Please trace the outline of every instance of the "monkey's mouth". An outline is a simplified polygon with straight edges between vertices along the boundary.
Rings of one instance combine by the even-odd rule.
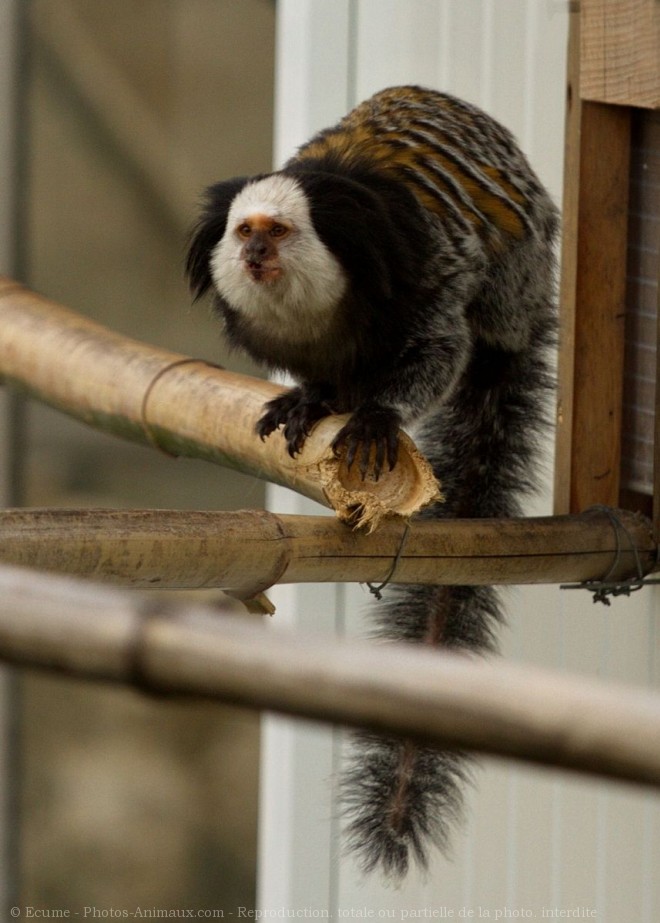
[[[255,282],[260,283],[268,283],[273,282],[279,278],[282,274],[282,269],[277,263],[273,263],[254,261],[248,261],[245,265],[246,271]]]

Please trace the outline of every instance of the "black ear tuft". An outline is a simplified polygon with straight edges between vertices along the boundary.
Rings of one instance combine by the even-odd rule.
[[[425,242],[419,238],[419,228],[423,226],[416,200],[402,184],[366,171],[323,161],[288,166],[302,186],[309,198],[312,221],[319,236],[339,260],[351,278],[354,286],[373,302],[382,302],[392,298],[408,273],[414,275],[420,261],[424,259]]]
[[[228,212],[235,197],[251,178],[247,177],[238,177],[210,186],[205,193],[205,205],[200,219],[193,231],[187,256],[185,270],[188,277],[191,290],[196,300],[206,293],[211,286],[212,282],[209,265],[210,252],[222,238],[226,228]]]
[[[302,170],[295,175],[308,196],[312,221],[319,236],[339,260],[351,278],[355,286],[376,301],[391,297],[391,276],[382,239],[385,220],[378,197],[365,187],[349,178],[323,171]]]

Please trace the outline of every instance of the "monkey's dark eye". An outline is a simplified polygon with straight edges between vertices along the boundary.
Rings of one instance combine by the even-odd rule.
[[[289,232],[289,228],[284,225],[278,224],[274,224],[271,228],[269,232],[270,236],[280,238],[286,236]]]
[[[250,225],[246,222],[247,223],[240,224],[237,229],[237,232],[240,237],[245,238],[249,237],[251,233],[252,229]]]

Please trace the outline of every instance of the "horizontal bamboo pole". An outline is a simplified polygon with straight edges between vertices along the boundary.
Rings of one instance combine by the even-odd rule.
[[[297,459],[291,459],[279,432],[262,442],[253,431],[265,403],[283,390],[273,383],[218,369],[207,363],[131,340],[50,301],[0,275],[0,375],[42,401],[97,428],[139,442],[154,443],[169,453],[203,458],[286,486],[335,509],[341,518],[373,528],[389,513],[408,516],[438,497],[438,486],[428,465],[405,434],[401,434],[398,463],[393,471],[362,481],[356,468],[348,470],[344,460],[336,458],[330,447],[347,417],[334,415],[318,422]]]
[[[415,646],[310,638],[253,623],[252,619],[221,614],[216,609],[146,602],[132,593],[4,566],[0,568],[0,657],[8,662],[55,670],[84,677],[133,684],[156,692],[210,697],[235,704],[308,718],[412,736],[434,745],[454,747],[660,786],[660,696],[640,690],[509,663],[476,661],[460,655],[429,651]]]
[[[375,534],[352,530],[332,517],[286,516],[263,511],[224,512],[149,510],[15,510],[0,511],[0,561],[53,572],[67,573],[134,587],[186,588],[222,587],[240,596],[253,596],[275,583],[322,582],[382,582],[390,575],[394,582],[428,584],[512,584],[578,582],[609,576],[612,581],[638,576],[638,561],[644,574],[652,570],[658,557],[649,521],[626,511],[616,512],[620,525],[615,529],[611,515],[595,510],[576,516],[497,520],[460,520],[411,523],[407,531],[401,522],[386,520]]]

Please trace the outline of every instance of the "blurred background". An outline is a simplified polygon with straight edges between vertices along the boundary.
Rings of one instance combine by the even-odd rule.
[[[32,288],[128,336],[245,371],[253,371],[236,356],[227,356],[207,303],[191,306],[182,271],[187,239],[202,189],[215,180],[271,168],[273,108],[274,3],[269,0],[27,0],[22,6],[21,203],[20,275]],[[160,701],[129,692],[29,673],[19,678],[19,822],[16,840],[20,904],[64,908],[204,907],[230,910],[254,905],[258,744],[258,716],[224,707]],[[98,433],[30,401],[24,409],[22,502],[28,506],[232,509],[263,506],[263,485],[251,478],[192,460],[176,459]]]

